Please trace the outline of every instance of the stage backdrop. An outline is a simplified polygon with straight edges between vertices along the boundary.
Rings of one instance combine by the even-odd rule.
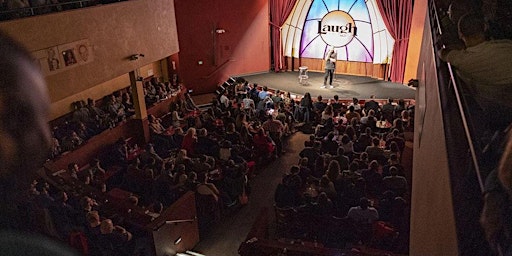
[[[282,43],[284,47],[284,55],[289,57],[302,58],[323,59],[331,46],[336,47],[338,60],[364,62],[378,64],[389,63],[392,55],[392,49],[394,41],[387,30],[380,14],[375,0],[354,0],[350,1],[334,0],[299,0],[282,29]]]

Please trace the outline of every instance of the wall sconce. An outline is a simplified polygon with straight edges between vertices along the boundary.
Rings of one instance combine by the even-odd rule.
[[[218,34],[222,34],[226,32],[224,29],[217,29],[214,31]]]
[[[137,54],[134,54],[128,57],[129,60],[132,61],[138,60],[139,58],[144,57],[145,57],[145,55],[141,53]]]

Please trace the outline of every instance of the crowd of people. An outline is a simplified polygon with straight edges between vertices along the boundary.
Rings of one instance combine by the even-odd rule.
[[[96,101],[90,98],[71,103],[73,111],[68,115],[59,119],[59,123],[54,125],[52,131],[52,148],[48,157],[49,159],[53,159],[59,156],[64,152],[71,151],[79,147],[92,137],[108,129],[113,128],[131,118],[135,115],[135,107],[133,101],[133,97],[130,91],[126,89],[122,89],[106,96],[100,101]],[[159,82],[154,78],[145,82],[143,86],[146,106],[150,107],[161,101],[171,97],[180,90],[179,86],[168,82]],[[190,97],[187,93],[186,100],[184,102],[190,102]]]
[[[275,190],[276,210],[281,211],[292,208],[295,216],[287,216],[295,221],[288,226],[302,227],[281,235],[302,239],[317,240],[331,246],[342,247],[349,243],[361,243],[399,252],[407,252],[408,230],[408,222],[409,186],[401,159],[405,145],[404,132],[411,131],[411,124],[409,119],[410,111],[402,102],[392,105],[393,99],[381,106],[371,98],[362,106],[356,98],[349,106],[333,108],[336,102],[324,103],[319,95],[313,105],[312,120],[317,120],[316,130],[304,144],[304,148],[299,154],[298,165],[293,165]],[[337,236],[335,243],[324,236],[329,225],[334,225],[330,220],[340,218],[352,225],[353,229]],[[328,223],[325,230],[313,233],[308,223],[316,225],[323,221]],[[377,126],[378,120],[390,121],[389,126]]]
[[[301,173],[299,182],[294,178],[282,180],[285,188],[296,186],[296,195],[302,195],[304,188],[318,190],[331,186],[331,190],[319,196],[323,202],[335,202],[336,210],[324,207],[325,212],[346,212],[361,201],[360,197],[381,198],[387,189],[394,197],[401,198],[406,195],[407,185],[403,177],[403,169],[399,164],[404,145],[403,132],[412,128],[411,109],[400,99],[397,104],[391,99],[382,106],[372,97],[362,105],[357,98],[345,106],[336,95],[333,99],[325,100],[319,95],[314,103],[308,93],[301,99],[292,99],[290,93],[270,90],[239,78],[235,86],[225,91],[212,100],[210,108],[200,111],[187,92],[171,104],[168,114],[160,117],[148,115],[148,123],[151,139],[143,150],[121,138],[112,148],[107,155],[99,156],[84,170],[75,163],[70,163],[65,175],[91,186],[104,193],[117,188],[133,193],[134,204],[156,213],[153,207],[160,206],[165,209],[190,190],[195,192],[201,233],[207,232],[209,226],[217,221],[224,210],[247,203],[247,196],[251,189],[248,182],[270,160],[277,159],[285,153],[284,139],[305,124],[316,127],[310,141],[305,142],[306,147],[301,153],[301,167],[292,167],[292,171]],[[175,89],[153,80],[144,84],[146,104],[155,104]],[[116,95],[109,95],[107,109],[111,122],[117,123],[125,119],[128,107],[118,101]],[[289,198],[275,195],[280,206],[298,206],[313,198]],[[73,119],[80,123],[88,123],[87,107],[81,106],[73,112]],[[58,217],[49,203],[45,205],[55,219],[76,219],[73,215],[66,218]],[[108,163],[110,169],[115,166],[116,173],[110,175],[103,166],[103,162]],[[300,103],[310,100],[309,109],[303,110]],[[69,236],[72,229],[66,229],[61,237]],[[337,165],[330,163],[334,158],[342,161]],[[35,196],[42,192],[36,189],[31,189]],[[377,126],[377,121],[388,125]],[[371,194],[364,190],[365,183]],[[77,138],[79,133],[72,131]],[[95,237],[88,237],[94,241]]]

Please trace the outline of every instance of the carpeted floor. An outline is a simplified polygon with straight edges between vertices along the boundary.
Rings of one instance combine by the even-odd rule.
[[[281,180],[284,174],[288,172],[291,166],[298,163],[298,154],[304,147],[304,141],[309,137],[301,132],[297,132],[284,141],[284,147],[286,153],[260,170],[258,175],[250,181],[252,192],[250,195],[248,204],[223,216],[220,222],[215,225],[211,230],[199,243],[193,250],[200,252],[208,256],[233,256],[238,255],[238,247],[244,241],[257,216],[263,207],[267,207],[272,212],[268,212],[273,220],[274,191]]]

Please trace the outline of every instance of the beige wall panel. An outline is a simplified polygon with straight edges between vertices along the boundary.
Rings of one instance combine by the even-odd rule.
[[[173,0],[133,0],[107,5],[102,5],[16,20],[0,23],[0,29],[6,32],[22,43],[31,51],[35,51],[84,39],[88,39],[94,56],[94,61],[46,77],[49,91],[52,102],[58,102],[92,88],[100,84],[126,74],[131,71],[167,57],[179,51]],[[128,60],[129,55],[142,53],[146,56],[133,61]],[[98,88],[100,92],[104,89]]]
[[[424,20],[425,28],[423,36],[423,42],[418,71],[420,84],[416,94],[414,146],[412,185],[410,239],[410,255],[448,256],[453,255],[458,255],[457,240],[450,179],[443,120],[437,80],[437,74],[434,57],[432,38],[427,20]]]

